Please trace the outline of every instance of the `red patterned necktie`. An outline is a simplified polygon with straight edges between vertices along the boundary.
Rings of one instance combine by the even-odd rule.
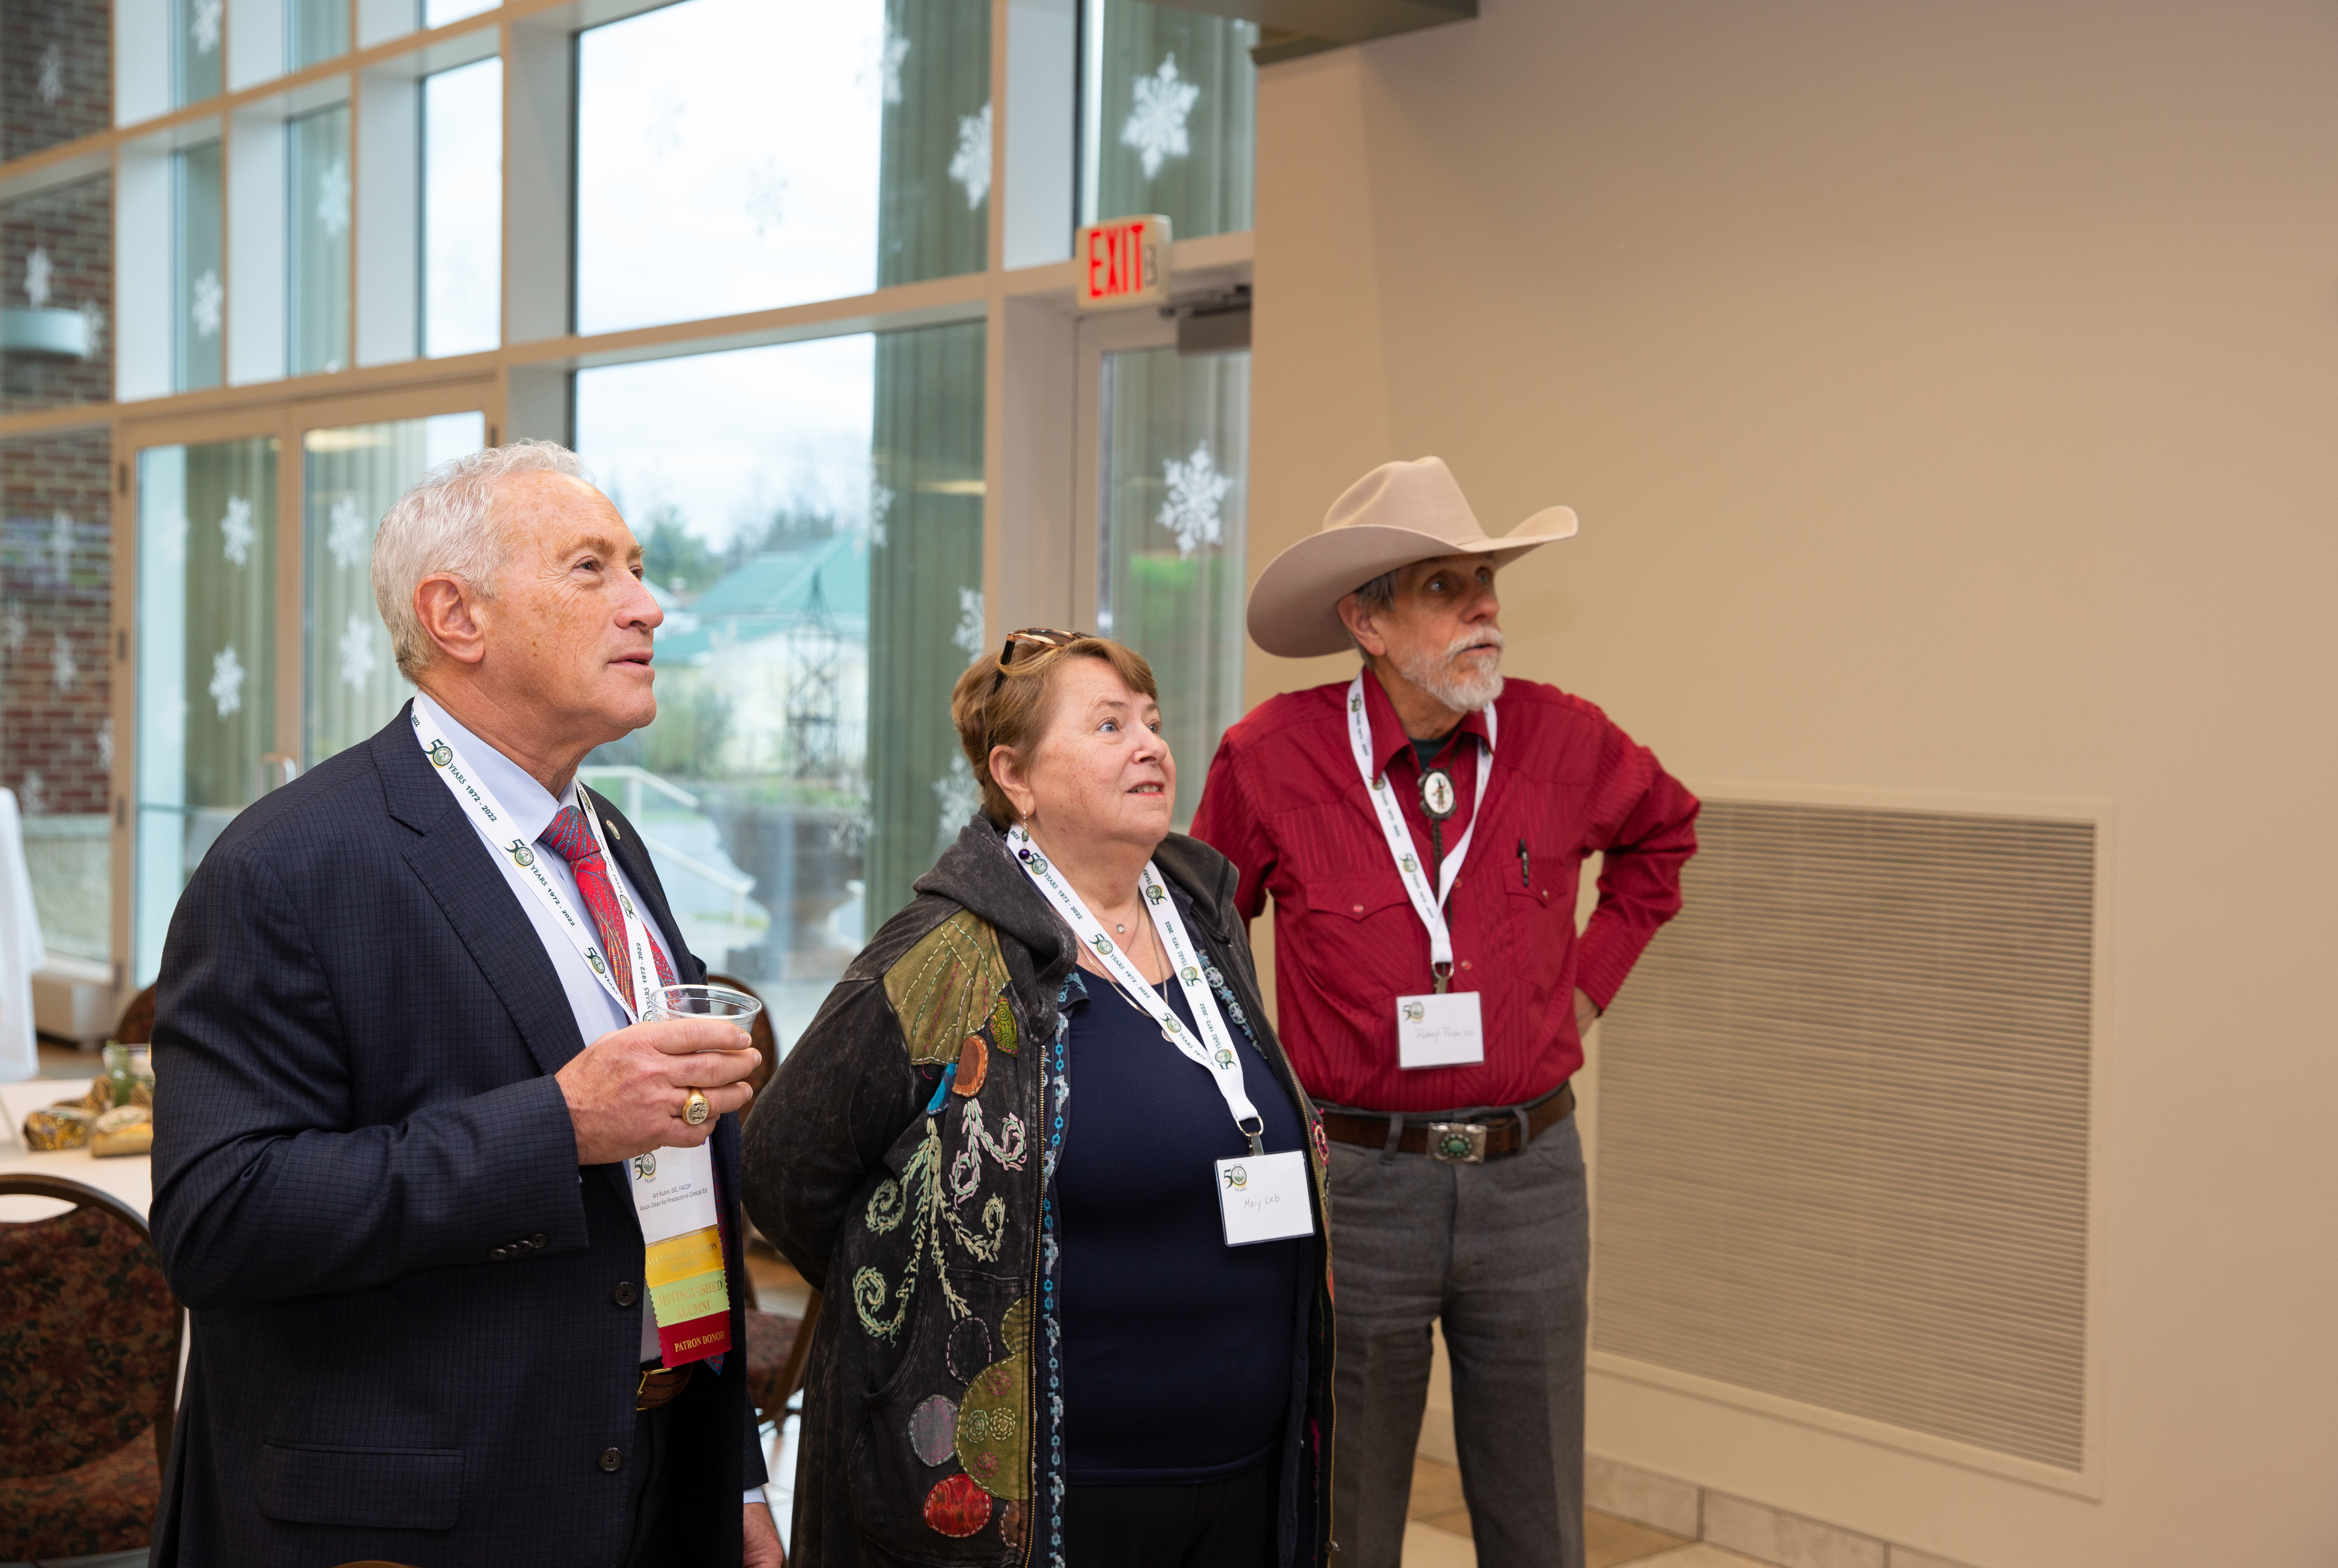
[[[634,978],[617,896],[604,853],[588,832],[579,805],[564,807],[536,841],[569,863],[620,991],[640,1011],[634,991]],[[664,953],[652,941],[651,949],[660,987],[675,983]]]

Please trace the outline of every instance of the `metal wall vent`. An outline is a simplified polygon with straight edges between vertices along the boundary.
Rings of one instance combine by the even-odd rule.
[[[1614,1356],[2072,1472],[2084,1466],[2088,1169],[2096,827],[2090,823],[1719,801],[1705,804],[1680,915],[1652,945],[1600,1031],[1593,1345]]]

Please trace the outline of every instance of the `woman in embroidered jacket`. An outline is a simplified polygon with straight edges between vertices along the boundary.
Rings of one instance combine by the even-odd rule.
[[[1170,828],[1176,778],[1145,661],[1115,642],[1075,634],[1023,632],[958,681],[952,710],[985,806],[859,957],[756,1103],[745,1134],[744,1202],[758,1226],[826,1297],[810,1358],[792,1544],[798,1568],[886,1563],[1038,1563],[1053,1568],[1297,1568],[1323,1563],[1329,1543],[1331,1326],[1321,1131],[1264,1014],[1228,861]],[[1221,1161],[1258,1156],[1300,1151],[1312,1235],[1230,1247],[1220,1214]],[[1179,1029],[1217,1041],[1240,1060],[1180,1050]],[[1252,1144],[1229,1111],[1246,1100],[1262,1128]],[[1145,887],[1174,907],[1156,922]]]

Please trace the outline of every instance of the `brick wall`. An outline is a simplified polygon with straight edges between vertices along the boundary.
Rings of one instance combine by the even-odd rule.
[[[0,784],[15,790],[29,815],[102,814],[110,810],[111,728],[111,446],[103,429],[25,438],[0,444]]]
[[[111,114],[109,67],[109,0],[0,0],[0,161],[14,159],[104,129]]]
[[[110,174],[45,191],[0,206],[0,306],[26,309],[34,302],[27,287],[34,251],[45,257],[46,308],[85,311],[91,319],[96,351],[87,359],[0,350],[0,413],[108,399],[113,390],[113,247]]]

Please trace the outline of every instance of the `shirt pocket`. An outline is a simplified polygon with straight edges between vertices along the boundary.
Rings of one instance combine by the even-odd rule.
[[[1530,855],[1531,878],[1523,877],[1515,856],[1506,870],[1503,906],[1511,980],[1527,1003],[1528,1016],[1539,1018],[1556,996],[1573,939],[1574,900],[1570,883],[1562,879],[1560,863],[1549,856]]]
[[[1307,885],[1308,917],[1303,936],[1292,946],[1319,990],[1349,1001],[1383,990],[1389,994],[1428,989],[1427,936],[1403,887],[1392,871],[1385,876],[1318,878]]]

